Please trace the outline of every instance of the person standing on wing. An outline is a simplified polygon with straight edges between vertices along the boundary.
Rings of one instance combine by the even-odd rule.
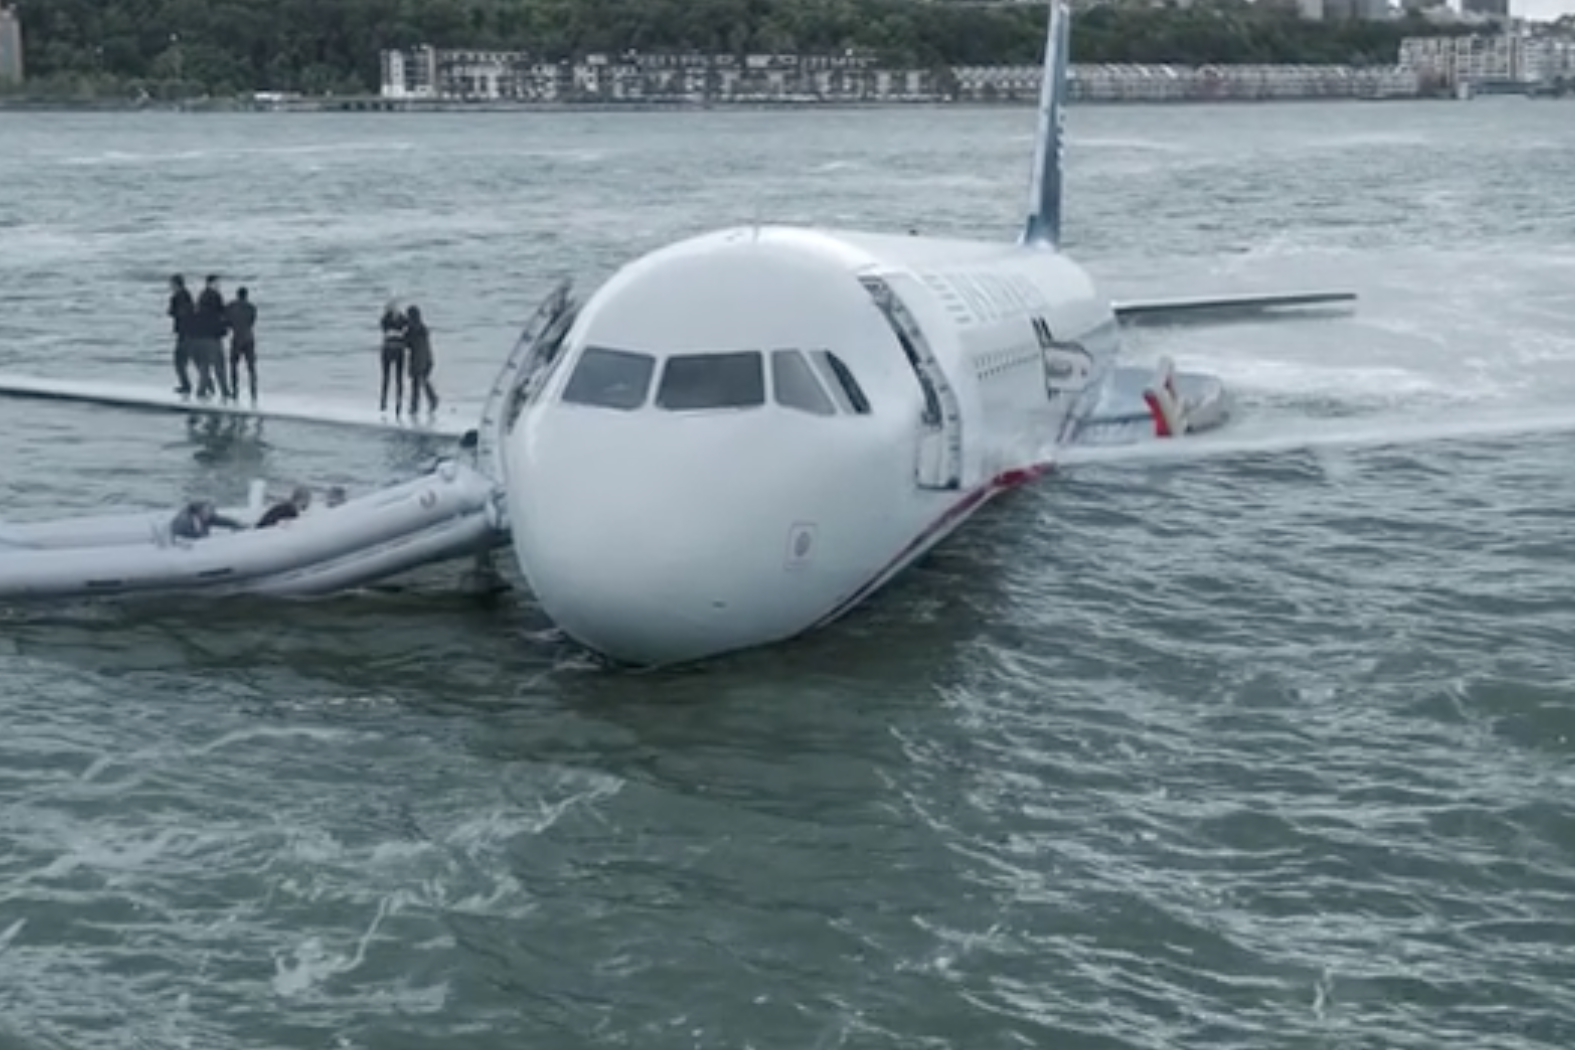
[[[257,397],[257,383],[255,337],[256,307],[250,302],[248,289],[243,286],[237,289],[236,296],[226,307],[226,317],[231,336],[229,359],[230,388],[232,395],[238,399],[239,391],[239,368],[242,361],[246,363],[251,401],[255,404]]]
[[[193,355],[197,361],[199,376],[198,398],[211,397],[216,386],[223,400],[231,400],[231,392],[225,367],[222,342],[228,328],[225,306],[217,275],[208,275],[204,288],[198,298],[196,307]]]
[[[407,321],[396,300],[390,299],[379,322],[382,334],[381,354],[382,388],[380,403],[380,411],[386,412],[388,407],[389,380],[392,374],[395,388],[395,411],[397,416],[401,411],[403,398],[403,377],[406,348],[406,337]]]
[[[192,324],[195,311],[195,304],[181,274],[173,274],[169,283],[171,293],[166,313],[171,319],[175,340],[173,362],[178,381],[176,392],[184,397],[191,393],[189,370],[191,351]]]
[[[426,394],[429,406],[429,412],[435,414],[438,406],[438,398],[432,385],[431,376],[434,365],[430,331],[425,324],[418,306],[412,304],[406,311],[407,327],[405,337],[409,355],[409,372],[411,383],[410,415],[418,416],[422,392]]]

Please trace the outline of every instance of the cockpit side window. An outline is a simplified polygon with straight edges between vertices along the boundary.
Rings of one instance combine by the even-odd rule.
[[[836,408],[812,369],[797,350],[774,350],[771,355],[773,397],[777,404],[816,415],[831,416],[836,414]]]
[[[656,404],[661,408],[673,411],[752,408],[764,405],[766,401],[764,363],[760,352],[741,352],[672,356],[666,362],[656,396]]]
[[[561,395],[561,402],[630,411],[640,408],[646,401],[656,363],[652,356],[635,352],[589,347],[583,352]]]
[[[826,384],[842,410],[851,414],[870,414],[871,406],[852,373],[839,357],[829,351],[819,350],[811,353],[811,358],[826,380]]]

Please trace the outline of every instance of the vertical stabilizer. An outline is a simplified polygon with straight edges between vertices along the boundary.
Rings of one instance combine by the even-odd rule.
[[[1028,218],[1020,241],[1025,244],[1041,244],[1053,247],[1059,244],[1061,229],[1063,107],[1066,101],[1070,36],[1070,12],[1067,0],[1051,0],[1044,59]]]

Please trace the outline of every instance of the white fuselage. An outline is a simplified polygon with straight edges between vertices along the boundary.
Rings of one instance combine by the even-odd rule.
[[[781,227],[747,227],[716,232],[660,249],[622,268],[585,303],[548,375],[526,404],[504,448],[514,551],[545,612],[574,640],[618,662],[648,665],[682,662],[785,639],[845,613],[955,529],[994,494],[1040,473],[1112,364],[1119,339],[1112,311],[1082,269],[1050,248]]]

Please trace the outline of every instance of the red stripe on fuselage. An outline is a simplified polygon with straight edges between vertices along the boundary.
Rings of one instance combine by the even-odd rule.
[[[938,517],[866,582],[809,628],[816,629],[838,618],[867,597],[889,578],[939,540],[939,534],[960,524],[960,520],[983,504],[987,499],[1010,489],[1019,487],[1042,477],[1053,469],[1053,463],[1044,463],[1006,470],[967,493]]]
[[[1169,422],[1155,392],[1149,390],[1144,392],[1143,398],[1149,409],[1152,420],[1154,424],[1156,437],[1165,438],[1171,437]]]

